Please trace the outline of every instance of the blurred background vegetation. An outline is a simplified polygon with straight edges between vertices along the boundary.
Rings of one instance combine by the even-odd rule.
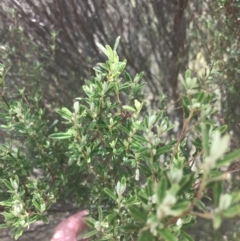
[[[104,58],[95,43],[108,44],[112,46],[117,36],[121,36],[120,45],[118,51],[122,59],[126,59],[128,63],[128,70],[133,74],[144,71],[144,80],[147,84],[145,98],[148,105],[153,108],[164,108],[171,110],[171,121],[177,125],[172,134],[176,136],[182,124],[183,116],[180,100],[181,92],[180,79],[187,69],[191,69],[195,76],[200,79],[204,89],[206,78],[209,72],[213,73],[211,80],[212,88],[208,91],[214,91],[221,96],[221,104],[217,121],[222,124],[227,124],[232,135],[232,149],[239,147],[240,139],[240,100],[239,96],[240,84],[240,0],[207,0],[203,1],[193,0],[124,0],[120,1],[114,0],[40,0],[36,1],[26,0],[2,0],[0,4],[0,62],[10,68],[6,78],[7,87],[6,91],[8,99],[20,98],[17,89],[24,90],[25,97],[37,95],[42,96],[40,104],[46,111],[48,120],[53,121],[59,117],[55,113],[56,108],[64,106],[72,108],[73,99],[81,95],[81,87],[86,79],[92,75],[93,66]],[[239,240],[240,234],[239,228],[240,220],[226,221],[219,231],[215,232],[210,224],[204,220],[198,223],[191,231],[197,241],[204,240]],[[238,163],[233,167],[231,182],[226,184],[226,188],[239,189],[239,180]],[[0,142],[6,138],[4,131],[0,129]]]

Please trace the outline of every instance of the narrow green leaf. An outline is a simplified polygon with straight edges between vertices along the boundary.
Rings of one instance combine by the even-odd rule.
[[[238,216],[240,216],[240,204],[236,205],[230,207],[226,210],[223,212],[223,216],[227,218],[232,218]]]
[[[200,92],[197,97],[197,101],[198,103],[202,103],[203,101],[205,96],[205,92],[204,91],[200,91]]]
[[[180,229],[181,235],[182,236],[186,239],[183,240],[188,241],[194,241],[194,240],[189,234],[188,235],[185,231],[181,230]]]
[[[91,231],[85,234],[83,238],[86,239],[91,237],[95,235],[99,232],[98,230],[94,230],[92,231]]]
[[[163,114],[163,111],[159,111],[156,117],[155,123],[153,124],[158,123],[158,121],[162,118]]]
[[[177,238],[167,229],[162,229],[158,230],[158,231],[161,236],[162,237],[163,237],[165,241],[177,241]]]
[[[121,125],[119,125],[118,128],[127,134],[129,134],[130,131],[125,127]]]
[[[104,46],[99,43],[96,43],[96,44],[101,51],[102,51],[108,58],[109,54],[107,50]]]
[[[185,72],[185,79],[190,78],[191,78],[191,70],[187,69]]]
[[[108,188],[104,188],[104,192],[114,200],[116,201],[117,200],[117,196]]]
[[[220,198],[221,195],[223,190],[222,186],[222,182],[218,181],[219,182],[215,182],[213,187],[213,191],[214,201],[215,207],[218,207]]]
[[[202,144],[201,139],[197,137],[196,139],[192,141],[192,143],[196,148],[201,150],[202,148]]]
[[[182,227],[185,229],[187,229],[193,226],[196,222],[196,217],[191,216],[187,216],[187,218],[188,220],[185,219],[185,221],[184,219],[185,223],[183,223]]]
[[[103,85],[100,81],[96,80],[95,83],[97,87],[97,91],[100,92],[102,92],[103,88]],[[105,81],[105,83],[106,83],[106,82]]]
[[[10,178],[10,180],[12,187],[16,190],[17,190],[19,186],[17,181],[15,180],[17,179],[14,179]]]
[[[138,197],[141,201],[142,202],[147,205],[148,203],[148,197],[144,190],[142,190],[138,192]]]
[[[121,179],[121,185],[125,187],[126,189],[126,177],[123,176]]]
[[[115,82],[111,82],[109,85],[107,92],[104,94],[108,94],[109,93],[116,87],[116,83]],[[116,103],[111,106],[118,106],[120,104]],[[109,107],[111,108],[113,107]]]
[[[115,212],[110,213],[109,216],[108,214],[106,218],[110,224],[113,220],[117,219],[116,218],[119,214]]]
[[[73,136],[73,134],[71,133],[54,133],[49,136],[52,140],[53,139],[60,140],[72,138]]]
[[[46,224],[50,223],[49,222],[48,218],[46,216],[42,215],[41,218],[42,221]]]
[[[203,123],[202,128],[202,139],[203,137],[202,144],[203,148],[205,152],[205,156],[209,156],[209,138],[210,140],[209,135],[209,125],[205,124],[205,126]]]
[[[48,127],[49,130],[56,126],[59,121],[60,120],[54,120],[52,124]]]
[[[111,65],[115,65],[114,51],[112,49],[109,45],[104,46],[106,47],[108,54],[108,59],[111,61],[108,61],[109,67]]]
[[[148,139],[147,141],[143,136],[138,135],[134,135],[133,139],[134,137],[134,140],[136,140],[141,143],[148,143]]]
[[[0,202],[0,205],[3,206],[8,207],[12,207],[13,203],[12,204],[12,200],[8,200]],[[2,214],[3,216],[3,213]]]
[[[3,228],[9,228],[9,224],[5,223],[1,223],[0,225],[0,229]]]
[[[196,206],[196,207],[205,212],[207,212],[208,211],[205,205],[202,201],[198,199],[194,199],[194,203]]]
[[[144,74],[144,72],[142,72],[140,73],[135,75],[134,79],[134,83],[138,83],[142,78]],[[143,83],[144,85],[146,84],[144,83]],[[140,83],[140,85],[141,85],[141,84]]]
[[[135,204],[136,202],[137,204],[137,200],[138,201],[136,196],[134,195],[135,196],[130,196],[129,198],[125,200],[125,204],[130,206],[131,205]]]
[[[126,105],[125,106],[124,104],[123,109],[131,112],[135,112],[136,111],[133,107]]]
[[[116,51],[117,47],[118,47],[119,43],[121,37],[119,35],[116,39],[113,50]]]
[[[129,224],[124,225],[120,226],[120,230],[121,228],[122,230],[127,232],[132,231],[137,231],[142,227],[138,224],[129,223]]]
[[[190,188],[195,180],[194,181],[194,176],[191,172],[191,174],[184,175],[181,181],[180,182],[180,188],[179,193],[183,192],[187,190],[189,189],[187,188]]]
[[[233,192],[231,193],[232,199],[232,204],[238,203],[240,200],[240,192],[238,191]]]
[[[133,93],[138,93],[140,89],[142,89],[146,84],[147,83],[142,83],[140,84],[136,87],[133,89]]]
[[[183,106],[187,109],[189,109],[189,106],[191,103],[188,97],[187,96],[183,96],[182,99]]]
[[[161,203],[165,197],[166,195],[167,188],[168,186],[166,178],[162,178],[160,182],[157,186],[156,194],[157,194],[158,203],[161,204]]]
[[[172,209],[172,211],[175,213],[173,214],[177,216],[179,215],[185,211],[186,210],[187,210],[190,204],[190,202],[188,201],[180,201],[176,203]]]
[[[220,167],[224,165],[227,165],[232,164],[230,163],[240,157],[240,149],[237,150],[225,155],[224,158],[217,161],[217,166]]]
[[[71,111],[65,107],[64,107],[60,110],[55,111],[60,114],[63,118],[69,120],[69,122],[72,118],[72,114],[73,115]]]
[[[131,205],[133,206],[129,206],[128,209],[133,218],[136,219],[136,220],[141,222],[144,223],[147,221],[147,212],[145,210],[141,209],[135,205]]]
[[[22,230],[18,229],[16,233],[15,231],[14,238],[16,241],[21,235],[22,237],[23,229]]]
[[[96,72],[103,74],[107,74],[108,72],[109,71],[105,69],[108,67],[104,67],[99,65],[93,68]],[[86,94],[91,94],[86,88],[85,89],[83,85],[83,90],[84,90]]]
[[[146,194],[149,196],[147,197],[152,197],[153,193],[153,180],[150,178],[148,178],[147,183],[146,190]]]
[[[126,59],[124,60],[123,61],[118,63],[117,71],[118,71],[115,76],[116,76],[117,79],[119,75],[123,72],[125,68],[127,63]]]
[[[19,186],[19,178],[16,174],[14,177],[15,177],[16,186]]]
[[[8,180],[3,180],[4,183],[7,188],[12,191],[15,191],[15,189]]]
[[[177,141],[173,141],[168,144],[163,146],[164,147],[158,148],[156,155],[158,156],[168,152],[171,150],[176,142]]]
[[[34,199],[33,198],[32,202],[35,208],[39,211],[41,210],[40,204]]]
[[[98,63],[98,66],[95,68],[99,67],[103,73],[104,73],[109,71],[109,65],[106,63]]]
[[[89,228],[94,228],[94,224],[96,223],[96,220],[90,217],[87,217],[85,220],[85,221]]]
[[[124,91],[124,90],[129,88],[129,83],[128,82],[123,84],[119,87],[119,91]]]
[[[215,215],[214,213],[213,221],[213,225],[215,230],[217,230],[221,225],[222,219],[220,215],[221,214],[216,213]]]
[[[228,126],[226,125],[224,125],[220,127],[219,130],[221,133],[224,133],[227,129]]]
[[[99,219],[98,217],[99,222],[102,222],[103,219],[102,210],[101,206],[98,206],[98,211]]]
[[[203,125],[204,124],[211,126],[216,124],[216,122],[215,121],[210,119],[205,119],[207,120],[203,121]]]
[[[127,71],[124,71],[124,74],[126,81],[131,83],[132,81],[132,79],[130,75]],[[129,83],[125,83],[128,84],[129,87]]]
[[[154,241],[155,240],[152,234],[148,231],[143,231],[142,233],[141,231],[140,237],[136,240],[139,241]]]
[[[39,216],[38,215],[34,215],[30,217],[30,223],[33,223],[39,220]]]

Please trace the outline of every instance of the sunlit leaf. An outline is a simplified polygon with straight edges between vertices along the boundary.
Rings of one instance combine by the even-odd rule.
[[[59,140],[68,139],[73,137],[73,134],[71,133],[54,133],[49,136],[49,137],[53,139]]]
[[[233,218],[239,216],[240,216],[240,204],[235,205],[231,206],[230,207],[223,211],[223,216],[227,218]]]
[[[240,157],[240,149],[239,149],[237,150],[236,150],[230,153],[225,155],[224,158],[221,159],[217,161],[217,166],[219,166],[219,167],[224,165],[228,165],[233,161]]]
[[[216,213],[215,215],[214,213],[213,220],[213,225],[215,230],[217,230],[220,226],[222,222],[222,219],[220,214]]]

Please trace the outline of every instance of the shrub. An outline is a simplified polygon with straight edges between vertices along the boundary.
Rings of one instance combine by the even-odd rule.
[[[10,102],[3,98],[1,117],[5,124],[0,127],[13,134],[20,143],[1,145],[1,192],[5,193],[0,203],[6,209],[3,213],[5,220],[3,227],[13,227],[13,234],[16,239],[28,225],[38,220],[47,221],[45,213],[56,200],[65,196],[89,209],[91,214],[87,221],[91,230],[84,236],[96,240],[169,240],[193,240],[185,229],[195,224],[197,216],[212,220],[214,229],[219,228],[223,218],[231,218],[240,214],[240,192],[225,193],[222,184],[227,175],[224,168],[240,156],[240,150],[228,153],[229,135],[225,134],[226,126],[219,126],[215,119],[218,98],[207,83],[201,83],[200,79],[191,77],[191,72],[187,70],[182,83],[185,91],[181,98],[184,111],[184,125],[177,140],[169,140],[168,133],[174,126],[170,124],[163,110],[155,112],[151,109],[147,115],[142,109],[145,103],[138,99],[139,93],[144,85],[141,81],[143,74],[138,74],[133,78],[125,71],[126,61],[120,62],[116,50],[119,41],[118,37],[114,47],[97,45],[107,57],[106,63],[99,63],[94,69],[96,75],[83,86],[85,96],[74,99],[73,111],[64,107],[58,111],[67,127],[65,131],[59,131],[55,122],[51,126],[55,126],[54,133],[49,135],[51,128],[44,115],[44,110],[37,108],[38,99],[27,100],[22,92],[22,100]],[[42,173],[36,179],[32,174],[33,168],[37,168]],[[205,205],[203,199],[207,197],[212,201],[211,209]],[[4,78],[2,78],[2,97],[4,92]]]

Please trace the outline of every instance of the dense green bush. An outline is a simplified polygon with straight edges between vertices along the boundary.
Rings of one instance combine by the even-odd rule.
[[[2,128],[15,137],[16,142],[1,145],[0,154],[1,205],[6,209],[3,213],[5,220],[3,227],[11,227],[15,238],[19,237],[28,225],[38,220],[47,221],[46,212],[58,198],[64,196],[89,209],[91,214],[87,221],[91,231],[85,235],[93,240],[193,240],[185,230],[194,224],[197,216],[212,220],[214,229],[219,228],[223,218],[231,218],[240,214],[240,192],[225,193],[222,184],[227,175],[224,168],[240,156],[240,149],[228,154],[229,135],[225,134],[226,126],[219,126],[215,120],[215,114],[218,99],[207,80],[203,84],[199,79],[191,77],[191,72],[187,70],[182,82],[185,92],[182,96],[182,104],[184,111],[184,122],[179,138],[175,140],[166,141],[167,134],[173,127],[162,109],[156,113],[150,110],[148,116],[141,112],[144,103],[136,97],[144,85],[141,81],[142,73],[133,78],[125,71],[126,61],[121,62],[116,52],[119,37],[113,49],[109,46],[97,45],[107,57],[106,63],[99,63],[94,69],[96,75],[83,86],[84,96],[74,100],[73,111],[64,107],[58,111],[67,127],[66,131],[60,133],[56,122],[48,123],[44,111],[38,107],[39,98],[27,98],[23,90],[20,90],[21,100],[8,101],[5,95],[7,91],[4,79],[5,71],[2,67],[1,93],[3,97],[1,107]],[[211,210],[205,206],[202,199],[208,197],[212,202]],[[36,176],[32,174],[35,169],[40,173]]]

